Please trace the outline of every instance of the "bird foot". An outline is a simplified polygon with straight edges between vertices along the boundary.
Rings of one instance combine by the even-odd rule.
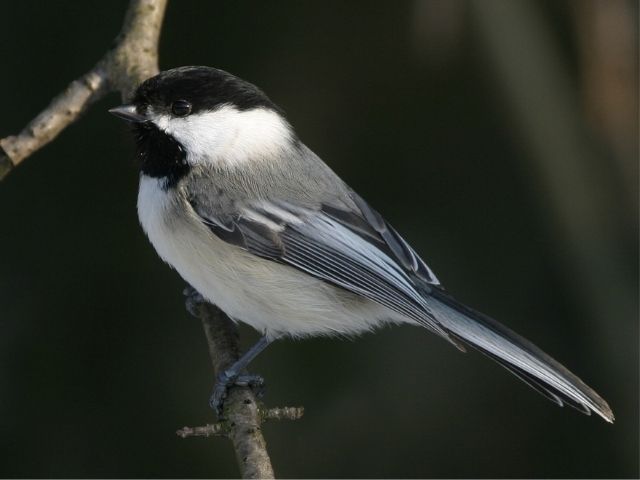
[[[222,417],[224,402],[228,394],[228,390],[235,386],[246,387],[250,387],[259,399],[264,395],[265,383],[264,379],[260,375],[254,374],[234,374],[234,371],[227,370],[220,373],[217,377],[215,385],[211,396],[209,400],[210,407],[217,413],[218,417]]]
[[[200,314],[198,310],[198,306],[207,301],[204,298],[196,289],[189,285],[183,290],[183,294],[186,298],[185,301],[185,305],[188,312],[194,317],[199,318]]]

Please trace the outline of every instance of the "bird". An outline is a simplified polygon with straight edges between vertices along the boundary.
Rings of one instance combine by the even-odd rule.
[[[427,329],[463,352],[469,346],[489,357],[559,406],[569,405],[586,414],[595,413],[610,423],[615,418],[607,402],[575,375],[528,340],[498,322],[455,299],[443,286],[432,270],[390,224],[301,141],[282,110],[257,86],[225,71],[207,66],[183,66],[161,72],[139,84],[130,103],[113,108],[109,112],[131,123],[135,139],[139,169],[138,218],[157,254],[206,300],[216,305],[236,322],[244,322],[260,332],[262,338],[233,365],[217,376],[209,404],[221,415],[227,390],[235,385],[261,386],[262,377],[244,373],[247,364],[276,339],[318,336],[354,336],[387,324],[409,324]]]

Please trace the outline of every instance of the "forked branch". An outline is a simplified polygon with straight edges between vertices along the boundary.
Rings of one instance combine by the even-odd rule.
[[[136,87],[144,80],[158,73],[158,43],[167,0],[131,0],[125,18],[122,29],[112,49],[105,54],[90,71],[70,83],[64,91],[54,98],[50,104],[17,134],[0,139],[0,179],[4,178],[8,173],[25,159],[53,140],[68,126],[73,123],[87,110],[90,105],[112,91],[120,92],[124,98],[128,98]]]
[[[112,47],[96,64],[90,71],[72,82],[18,134],[0,139],[0,180],[27,158],[54,139],[68,126],[78,120],[91,104],[110,92],[119,92],[124,100],[128,100],[137,86],[146,79],[158,73],[158,44],[167,0],[131,0],[121,30]],[[224,418],[219,424],[191,429],[186,427],[178,433],[183,437],[222,434],[230,438],[234,446],[241,473],[244,478],[272,478],[274,474],[261,431],[261,424],[268,419],[298,419],[302,414],[302,409],[291,408],[264,410],[260,407],[252,391],[247,388],[233,388],[225,403]],[[190,311],[196,311],[203,324],[215,372],[225,369],[238,358],[238,342],[235,327],[226,315],[214,306],[201,301],[191,306]]]

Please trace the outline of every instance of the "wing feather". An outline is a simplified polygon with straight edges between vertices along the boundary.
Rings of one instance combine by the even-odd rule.
[[[417,322],[442,336],[461,348],[437,322],[412,277],[418,270],[419,263],[412,259],[413,252],[404,243],[397,240],[383,221],[370,210],[365,214],[323,205],[314,209],[289,206],[286,202],[262,202],[246,205],[235,214],[221,218],[213,212],[204,210],[196,200],[190,200],[193,209],[214,234],[223,240],[247,250],[254,254],[304,271],[332,284],[359,294]]]
[[[435,275],[398,233],[358,196],[352,192],[352,207],[321,204],[311,207],[294,206],[283,201],[263,201],[245,205],[230,214],[221,214],[212,208],[203,209],[195,199],[190,199],[191,207],[218,238],[261,257],[298,269],[329,283],[367,298],[430,329],[464,351],[463,343],[470,345],[497,362],[540,393],[560,406],[567,404],[584,413],[596,412],[608,421],[613,421],[613,414],[605,401],[594,391],[568,370],[530,342],[494,320],[458,302],[445,292]]]

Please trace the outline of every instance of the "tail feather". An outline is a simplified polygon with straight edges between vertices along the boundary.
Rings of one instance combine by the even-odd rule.
[[[557,390],[552,390],[544,383],[537,378],[520,368],[507,362],[501,358],[485,350],[475,347],[483,354],[492,359],[539,393],[549,400],[561,407],[566,404],[587,415],[591,415],[591,410],[583,404],[577,402],[570,397]]]
[[[537,391],[560,406],[567,404],[586,414],[595,412],[608,422],[614,422],[614,415],[606,401],[565,367],[527,340],[491,318],[464,305],[440,289],[432,289],[427,299],[427,303],[440,324],[449,331],[453,337],[471,346],[497,362]]]

